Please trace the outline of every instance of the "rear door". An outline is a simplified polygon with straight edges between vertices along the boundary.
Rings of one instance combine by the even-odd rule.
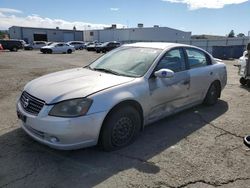
[[[212,62],[210,56],[201,50],[194,48],[189,47],[191,48],[185,48],[185,52],[187,59],[188,65],[187,65],[189,70],[188,70],[190,77],[190,87],[188,93],[189,91],[189,102],[191,103],[203,100],[204,97],[213,79],[213,71]]]

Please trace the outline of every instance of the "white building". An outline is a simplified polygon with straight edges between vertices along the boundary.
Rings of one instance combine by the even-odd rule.
[[[9,34],[11,39],[19,39],[24,40],[29,43],[35,41],[48,41],[59,42],[78,41],[83,41],[83,31],[75,30],[68,30],[56,28],[56,29],[43,28],[23,27],[15,26],[13,26],[9,28]]]
[[[129,42],[135,42],[139,41],[144,42],[148,42],[152,41],[159,42],[174,42],[182,40],[190,40],[191,36],[191,32],[186,32],[179,30],[166,27],[162,27],[154,26],[156,27],[151,27],[143,28],[145,27],[131,28],[125,28],[121,29],[111,28],[100,30],[90,30],[84,31],[84,40],[87,41],[92,41],[96,40],[100,42],[112,41]]]
[[[53,29],[43,28],[23,27],[13,26],[9,28],[10,39],[19,39],[24,40],[28,43],[34,41],[43,41],[66,42],[75,40],[78,41],[94,41],[96,40],[100,42],[115,41],[119,41],[124,43],[127,42],[147,41],[164,42],[174,42],[182,40],[187,41],[185,40],[190,40],[191,36],[191,32],[186,32],[166,27],[157,27],[159,26],[144,28],[142,24],[138,24],[138,28],[129,28],[117,29],[115,24],[110,28],[103,29],[99,30],[89,30],[81,31],[75,30]]]

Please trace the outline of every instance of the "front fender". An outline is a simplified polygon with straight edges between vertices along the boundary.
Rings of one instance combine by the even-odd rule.
[[[142,108],[145,100],[144,97],[145,93],[148,91],[147,86],[143,81],[135,81],[131,83],[128,83],[117,86],[98,92],[88,97],[93,100],[93,101],[92,105],[89,110],[88,114],[101,112],[105,111],[108,113],[113,107],[122,102],[129,100],[131,101],[131,100],[135,101],[140,104]]]

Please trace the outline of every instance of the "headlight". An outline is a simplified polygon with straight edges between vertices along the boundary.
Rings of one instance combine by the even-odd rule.
[[[62,117],[76,117],[85,115],[88,111],[92,103],[92,101],[91,99],[83,98],[78,98],[80,99],[75,99],[63,101],[57,104],[50,110],[49,115],[53,116]]]

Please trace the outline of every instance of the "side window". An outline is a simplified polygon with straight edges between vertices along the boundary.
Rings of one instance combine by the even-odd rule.
[[[193,49],[189,48],[191,49],[186,49],[188,60],[189,65],[190,69],[199,67],[203,67],[208,65],[212,63],[209,61],[209,57],[203,52],[197,49]]]
[[[183,52],[181,49],[174,49],[167,52],[166,53],[162,59],[161,59],[156,68],[156,70],[159,70],[165,68],[165,69],[169,69],[175,72],[179,72],[185,70],[185,60]]]
[[[57,44],[58,48],[59,47],[65,46],[61,43]]]

